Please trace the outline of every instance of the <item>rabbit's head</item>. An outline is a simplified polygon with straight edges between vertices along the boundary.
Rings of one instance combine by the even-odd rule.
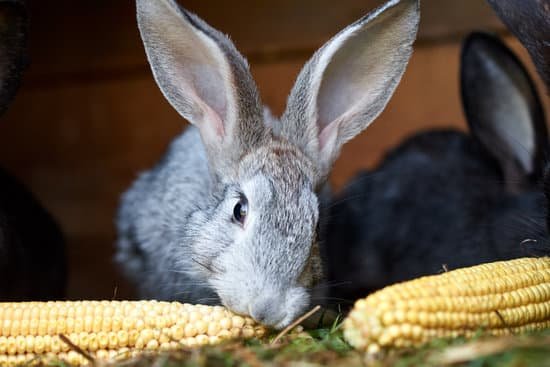
[[[287,325],[310,304],[310,290],[322,276],[318,244],[319,203],[317,195],[344,143],[365,129],[382,111],[399,82],[411,54],[419,19],[418,0],[392,0],[346,28],[319,49],[301,71],[289,97],[286,110],[280,120],[266,115],[247,63],[227,37],[170,0],[137,0],[137,8],[139,28],[154,76],[165,97],[180,114],[199,129],[208,160],[213,192],[209,205],[209,217],[200,220],[203,225],[195,231],[200,240],[192,246],[197,273],[202,273],[225,305],[237,312],[249,314],[257,320],[278,327]]]
[[[21,80],[21,75],[27,60],[26,48],[27,34],[27,12],[23,1],[13,0],[0,0],[0,115],[7,109],[18,88]]]

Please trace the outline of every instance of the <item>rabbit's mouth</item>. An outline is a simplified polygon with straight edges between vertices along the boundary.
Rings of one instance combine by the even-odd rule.
[[[253,304],[249,304],[249,310],[248,314],[256,321],[264,325],[272,326],[276,329],[283,329],[286,325],[285,321],[287,317],[288,313],[286,310],[282,309],[276,311],[272,310],[270,306],[274,304],[278,300],[272,299],[267,299],[265,300],[271,304],[262,305],[257,303]]]
[[[306,289],[301,287],[295,287],[280,291],[264,291],[250,298],[248,302],[244,302],[241,296],[236,303],[221,297],[221,303],[226,307],[236,313],[250,316],[254,320],[264,325],[277,329],[282,329],[287,326],[304,312],[310,302],[310,297]]]

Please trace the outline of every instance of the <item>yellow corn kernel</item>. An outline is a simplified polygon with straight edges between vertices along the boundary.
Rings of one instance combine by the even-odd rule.
[[[235,315],[223,307],[185,304],[174,302],[140,301],[69,301],[65,302],[38,302],[0,303],[0,365],[16,365],[40,358],[44,362],[52,360],[64,361],[74,365],[81,365],[89,363],[85,357],[74,350],[60,338],[59,334],[63,334],[74,344],[100,361],[119,360],[124,357],[132,356],[141,351],[155,351],[175,349],[184,346],[195,346],[215,343],[235,337],[252,337],[264,335],[266,331],[264,327],[253,323],[250,319]]]
[[[437,275],[423,277],[387,287],[370,295],[364,299],[358,300],[343,324],[344,336],[350,344],[357,348],[371,353],[378,352],[385,348],[393,348],[418,346],[436,338],[448,338],[461,336],[470,337],[480,330],[490,335],[505,335],[550,327],[550,256],[540,258],[525,258],[489,263],[455,270]]]

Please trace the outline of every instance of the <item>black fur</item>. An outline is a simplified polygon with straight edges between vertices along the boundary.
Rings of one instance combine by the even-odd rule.
[[[492,261],[547,253],[547,232],[545,224],[545,199],[537,184],[518,195],[506,192],[502,174],[495,160],[486,154],[484,147],[474,138],[457,131],[432,131],[419,134],[409,139],[387,155],[380,167],[374,171],[361,173],[336,199],[330,209],[324,258],[330,259],[328,277],[329,283],[339,284],[332,288],[331,296],[351,301],[393,283],[443,271],[444,267],[451,269]]]
[[[488,0],[488,2],[502,21],[514,35],[518,38],[528,51],[540,75],[546,84],[548,93],[550,93],[550,4],[550,0]]]
[[[66,259],[63,236],[56,223],[44,208],[40,205],[36,199],[21,183],[4,171],[0,170],[0,300],[4,301],[45,300],[59,300],[64,298],[66,282]]]
[[[0,301],[55,300],[64,298],[65,294],[67,268],[64,241],[61,231],[53,219],[30,192],[13,177],[0,169]],[[23,2],[16,0],[0,0],[0,114],[5,111],[20,85],[22,71],[26,63],[27,13]]]
[[[471,133],[447,130],[422,132],[406,140],[387,155],[376,170],[359,174],[331,204],[323,255],[327,266],[329,284],[336,284],[331,289],[330,297],[351,302],[387,285],[421,276],[481,263],[527,256],[550,255],[546,217],[550,193],[550,168],[543,169],[548,147],[548,139],[544,116],[539,98],[525,69],[513,54],[497,39],[491,36],[475,33],[465,41],[462,57],[461,83],[464,107]],[[517,132],[516,141],[506,134]]]
[[[20,84],[21,76],[28,62],[27,48],[28,20],[27,10],[24,1],[18,0],[0,0],[0,77],[2,81],[2,86],[0,89],[0,116],[4,112],[15,95]]]

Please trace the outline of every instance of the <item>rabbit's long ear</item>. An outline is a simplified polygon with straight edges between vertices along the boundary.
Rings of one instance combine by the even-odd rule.
[[[505,176],[507,185],[512,188],[530,178],[540,177],[544,156],[547,151],[548,139],[543,109],[534,85],[523,65],[513,53],[496,37],[483,33],[473,33],[464,41],[461,58],[461,89],[463,106],[468,123],[472,132],[498,161]]]
[[[21,79],[21,75],[27,61],[27,42],[28,20],[26,8],[23,1],[11,0],[0,0],[0,115],[4,112],[18,89]]]
[[[187,120],[198,127],[209,156],[209,161],[216,173],[226,174],[246,151],[261,143],[267,133],[262,122],[263,109],[246,61],[226,36],[209,26],[195,15],[178,6],[174,0],[137,0],[137,13],[138,23],[145,49],[156,81],[164,95],[173,107]]]
[[[547,87],[547,92],[550,93],[550,0],[487,0],[500,18],[510,30],[521,42],[529,52],[531,57]]]
[[[412,45],[416,37],[419,19],[419,0],[391,0],[344,29],[319,49],[303,68],[299,75],[287,102],[287,108],[281,119],[281,134],[301,147],[312,160],[317,163],[321,177],[325,177],[339,154],[342,145],[364,130],[383,110],[398,84],[404,72],[412,51]]]

